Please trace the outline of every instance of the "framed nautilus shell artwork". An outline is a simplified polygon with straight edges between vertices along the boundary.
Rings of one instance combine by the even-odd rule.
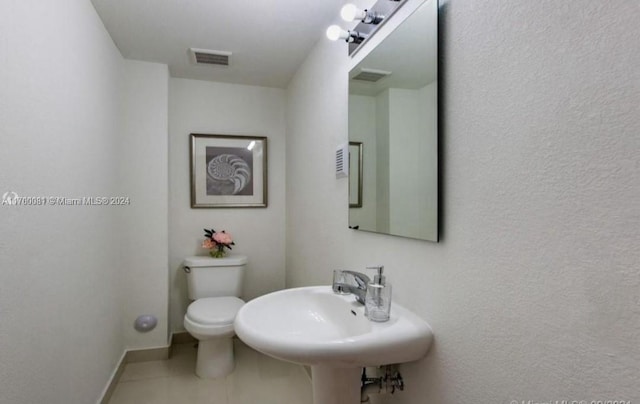
[[[191,148],[190,152],[191,170],[191,208],[256,207],[267,207],[267,137],[221,135],[207,134],[191,134]]]

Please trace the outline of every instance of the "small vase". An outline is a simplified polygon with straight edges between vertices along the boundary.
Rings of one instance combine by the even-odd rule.
[[[222,246],[218,246],[217,248],[210,250],[210,253],[211,257],[216,258],[223,258],[225,255],[224,247]]]

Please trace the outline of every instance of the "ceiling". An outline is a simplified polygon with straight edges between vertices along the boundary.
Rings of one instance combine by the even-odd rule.
[[[91,0],[109,33],[125,58],[167,64],[172,77],[184,78],[284,88],[316,42],[323,38],[326,27],[339,21],[339,10],[346,0],[318,0],[314,1],[280,0]],[[230,67],[192,65],[188,53],[189,47],[232,52]]]

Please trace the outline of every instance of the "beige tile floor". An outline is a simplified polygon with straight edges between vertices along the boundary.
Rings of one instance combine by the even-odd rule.
[[[167,360],[133,363],[127,364],[112,396],[108,404],[252,404],[256,403],[267,404],[312,404],[311,382],[302,366],[279,361],[261,354],[248,347],[239,340],[235,340],[236,367],[233,373],[223,379],[211,380],[199,379],[195,374],[196,349],[193,344],[182,344],[174,346],[172,357]]]

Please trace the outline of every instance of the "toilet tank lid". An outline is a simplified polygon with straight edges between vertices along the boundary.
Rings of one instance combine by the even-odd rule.
[[[196,256],[188,257],[184,259],[183,264],[186,267],[206,267],[229,266],[238,266],[245,265],[248,260],[246,256],[242,255],[232,255],[222,258],[215,258],[208,256]]]

